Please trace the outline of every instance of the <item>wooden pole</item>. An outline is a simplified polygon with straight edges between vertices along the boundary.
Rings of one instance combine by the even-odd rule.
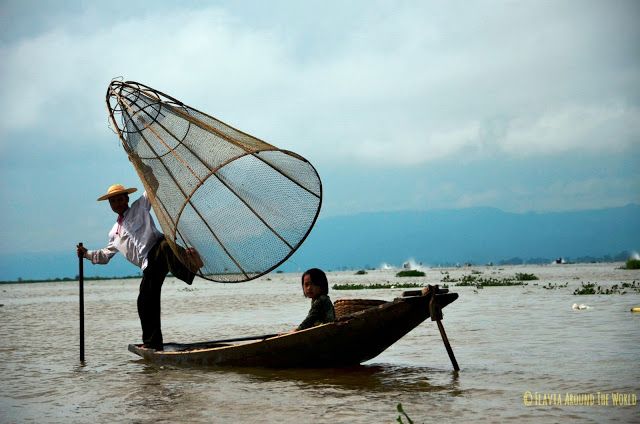
[[[435,286],[435,292],[433,293],[429,303],[429,307],[430,315],[432,321],[436,321],[442,339],[452,364],[455,371],[459,371],[459,367],[450,344],[443,325],[442,322],[443,316],[441,307],[438,303],[436,299],[436,294],[438,290],[438,286]]]
[[[459,367],[450,344],[447,337],[445,330],[441,321],[442,320],[436,320],[444,344],[453,366],[455,371],[459,371]]]
[[[78,254],[79,262],[79,323],[80,349],[80,361],[83,362],[85,358],[84,353],[84,300],[83,279],[84,281],[83,272],[83,255]],[[77,247],[79,248],[83,248],[83,244],[84,243],[80,242]]]

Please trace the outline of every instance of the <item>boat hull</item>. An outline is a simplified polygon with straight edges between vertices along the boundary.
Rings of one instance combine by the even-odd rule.
[[[163,352],[131,344],[128,350],[153,363],[205,366],[235,366],[285,368],[302,367],[343,367],[356,365],[374,358],[429,317],[429,302],[434,295],[436,303],[443,307],[456,300],[458,296],[455,292],[423,296],[415,296],[405,297],[344,317],[337,321],[296,332],[279,335],[262,340],[230,343],[165,344]]]

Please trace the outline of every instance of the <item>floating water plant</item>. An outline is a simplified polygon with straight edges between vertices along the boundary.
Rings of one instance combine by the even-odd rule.
[[[396,421],[401,424],[405,424],[402,418],[403,416],[407,419],[407,424],[413,424],[413,422],[411,419],[403,409],[402,404],[398,402],[397,406],[397,410],[401,415],[398,416],[396,420]]]
[[[640,260],[638,259],[629,259],[626,261],[625,268],[628,269],[640,269]]]
[[[581,282],[581,287],[574,290],[574,295],[591,295],[596,293],[596,284],[594,283],[589,283],[585,284],[584,282]]]
[[[636,292],[639,292],[640,294],[640,283],[637,283],[637,285],[635,280],[631,283],[621,283],[622,288],[628,288]]]
[[[627,293],[627,290],[637,292],[635,293],[640,293],[640,284],[637,284],[635,280],[631,283],[625,283],[615,284],[608,288],[604,288],[601,286],[594,283],[589,282],[587,283],[581,282],[581,287],[574,290],[574,295],[595,295],[593,294],[605,295],[620,294],[622,295]]]
[[[442,277],[441,282],[457,282],[460,280],[451,277],[448,272],[444,272],[443,275],[444,273],[443,279]]]
[[[541,287],[544,289],[550,290],[554,289],[565,288],[569,285],[567,284],[569,283],[561,284],[553,283],[555,284],[549,283],[548,284]]]
[[[425,273],[421,271],[415,270],[405,270],[398,272],[395,277],[420,277],[425,276]]]
[[[515,275],[515,279],[521,281],[527,281],[538,280],[539,278],[533,274],[529,273],[516,273]]]
[[[513,278],[507,278],[499,279],[491,277],[477,277],[474,275],[466,275],[462,277],[460,282],[455,285],[458,286],[473,286],[477,288],[487,287],[506,286],[519,286],[526,285],[528,284]]]

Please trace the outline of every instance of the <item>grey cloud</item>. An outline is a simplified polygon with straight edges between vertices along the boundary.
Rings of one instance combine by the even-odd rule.
[[[101,18],[101,13],[85,9],[41,33],[4,44],[1,55],[7,58],[1,69],[6,88],[1,105],[8,112],[0,120],[2,133],[35,126],[63,131],[73,124],[87,135],[101,126],[104,120],[101,98],[110,78],[120,75],[152,85],[190,104],[283,147],[307,150],[326,161],[344,157],[365,162],[379,157],[392,163],[404,163],[409,151],[413,163],[426,162],[469,150],[497,154],[553,154],[560,149],[597,148],[604,128],[625,128],[625,134],[611,140],[620,149],[629,148],[629,140],[639,137],[637,95],[639,83],[636,18],[640,17],[635,3],[618,3],[613,8],[598,2],[524,2],[437,3],[412,2],[406,3],[381,3],[369,8],[347,7],[338,18],[330,15],[331,6],[317,9],[313,18],[305,8],[294,8],[287,18],[296,22],[289,29],[278,14],[286,8],[279,2],[271,13],[272,26],[238,9],[205,8],[125,14],[118,20]],[[576,124],[591,114],[597,114],[600,125],[590,132]],[[77,23],[99,22],[98,31],[76,33]],[[325,19],[344,23],[339,28],[313,22]],[[490,136],[499,121],[502,137]],[[67,112],[63,117],[55,113],[63,108]]]

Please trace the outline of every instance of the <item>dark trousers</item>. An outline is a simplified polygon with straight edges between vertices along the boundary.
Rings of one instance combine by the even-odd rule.
[[[162,349],[163,343],[161,328],[161,289],[166,275],[170,272],[177,278],[189,284],[193,282],[195,274],[186,268],[176,256],[165,239],[161,239],[151,250],[147,258],[148,264],[143,273],[137,305],[142,328],[142,339],[144,344],[155,349]]]

